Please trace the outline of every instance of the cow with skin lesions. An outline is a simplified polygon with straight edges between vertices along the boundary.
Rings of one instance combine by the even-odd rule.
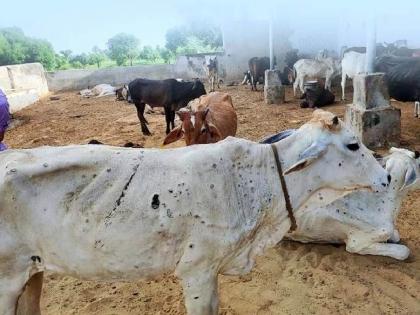
[[[211,145],[197,145],[168,150],[123,148],[97,145],[50,147],[21,150],[8,150],[0,155],[0,315],[14,315],[18,304],[30,314],[38,314],[43,272],[49,270],[85,279],[105,281],[151,279],[164,274],[174,273],[182,283],[187,314],[218,315],[217,274],[241,275],[251,271],[257,256],[280,241],[292,226],[294,212],[321,188],[351,190],[362,187],[382,192],[388,184],[388,174],[346,126],[332,113],[316,110],[312,119],[287,138],[272,145],[263,144],[232,137]],[[337,161],[345,161],[346,167],[339,167]],[[17,301],[21,295],[23,305]]]

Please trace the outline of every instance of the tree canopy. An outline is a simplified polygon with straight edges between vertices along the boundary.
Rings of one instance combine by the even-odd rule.
[[[132,65],[135,58],[139,55],[139,51],[138,47],[139,45],[139,41],[134,35],[123,33],[119,33],[108,40],[107,45],[109,53],[108,54],[111,59],[116,61],[117,65],[121,66],[127,62],[125,61],[130,61],[130,65]]]
[[[168,30],[166,34],[166,42],[165,47],[146,45],[140,48],[140,40],[131,34],[120,33],[110,38],[106,43],[107,49],[103,50],[95,45],[90,52],[76,53],[69,49],[61,50],[57,53],[47,40],[34,38],[25,35],[20,28],[0,28],[0,66],[36,62],[40,62],[46,70],[50,70],[95,67],[99,68],[105,67],[140,64],[170,63],[174,61],[177,54],[210,52],[218,51],[222,46],[222,35],[220,29],[213,25],[200,22],[178,26]]]

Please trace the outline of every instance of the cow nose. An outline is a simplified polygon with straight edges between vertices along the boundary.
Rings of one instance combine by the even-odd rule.
[[[389,173],[387,177],[388,181],[388,185],[389,184],[391,183],[391,179],[392,179],[390,174]]]

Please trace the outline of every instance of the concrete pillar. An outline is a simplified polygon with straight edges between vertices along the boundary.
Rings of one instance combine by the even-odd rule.
[[[281,82],[280,77],[280,70],[265,70],[265,75],[264,96],[266,104],[281,104],[285,102],[285,91],[284,87]]]
[[[364,144],[371,149],[380,147],[395,146],[399,146],[401,127],[400,118],[401,114],[400,110],[390,105],[388,89],[384,79],[384,73],[373,73],[369,74],[360,74],[355,76],[353,80],[354,91],[353,100],[353,104],[347,105],[345,115],[345,122],[359,137]]]

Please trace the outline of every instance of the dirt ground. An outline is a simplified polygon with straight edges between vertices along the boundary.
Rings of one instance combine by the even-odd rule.
[[[420,314],[420,190],[410,194],[403,203],[398,221],[398,226],[402,240],[411,250],[411,255],[407,261],[401,262],[389,258],[370,256],[361,256],[347,253],[342,246],[307,244],[284,241],[259,258],[251,274],[242,278],[221,276],[219,290],[221,301],[220,313],[225,315],[252,314]],[[134,107],[123,102],[116,102],[113,97],[83,99],[75,93],[62,93],[59,101],[44,100],[15,114],[18,125],[6,134],[6,143],[13,148],[27,148],[45,145],[85,144],[93,138],[112,145],[122,145],[128,141],[142,144],[146,147],[159,147],[163,141],[165,127],[164,116],[157,114],[147,115],[153,136],[144,138],[139,131],[139,124]],[[108,283],[90,282],[49,273],[45,279],[42,300],[43,314],[99,314],[103,315],[120,314],[185,314],[181,288],[174,276],[152,281],[140,281],[136,283]],[[231,94],[238,114],[238,136],[255,140],[283,129],[299,127],[310,117],[312,109],[299,109],[298,101],[293,99],[290,88],[287,92],[287,104],[280,106],[264,105],[262,92],[252,92],[242,87],[225,87],[221,89]],[[420,120],[413,117],[413,104],[392,103],[402,110],[402,147],[420,150]],[[326,108],[342,117],[344,112],[344,102]]]

